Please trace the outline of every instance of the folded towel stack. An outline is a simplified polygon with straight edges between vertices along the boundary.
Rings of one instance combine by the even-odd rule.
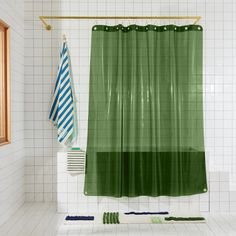
[[[80,150],[82,149],[77,148],[73,148],[67,152],[67,171],[71,174],[81,174],[85,173],[85,165],[86,155],[85,151]]]

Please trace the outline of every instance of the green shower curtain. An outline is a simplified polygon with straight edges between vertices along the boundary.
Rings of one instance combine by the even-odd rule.
[[[143,195],[148,196],[176,196],[202,193],[207,191],[204,144],[202,88],[202,27],[197,25],[177,26],[173,25],[161,26],[150,25],[144,26],[131,25],[127,27],[121,25],[113,26],[95,25],[92,31],[92,39],[90,73],[89,108],[86,169],[84,194],[92,196],[134,197]]]

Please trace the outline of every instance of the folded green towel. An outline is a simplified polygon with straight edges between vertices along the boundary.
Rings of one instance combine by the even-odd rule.
[[[80,150],[80,148],[78,147],[72,147],[71,150]]]

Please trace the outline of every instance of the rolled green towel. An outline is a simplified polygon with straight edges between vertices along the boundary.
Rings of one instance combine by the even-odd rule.
[[[111,216],[112,220],[112,223],[115,224],[116,224],[116,215],[115,214],[117,213],[112,213],[112,218]]]
[[[116,218],[117,224],[120,224],[119,217],[119,212],[116,213]]]
[[[106,224],[106,212],[104,212],[103,215],[103,224]]]

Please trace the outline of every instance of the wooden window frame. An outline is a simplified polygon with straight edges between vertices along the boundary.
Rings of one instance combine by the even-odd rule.
[[[1,20],[0,21],[0,30],[3,31],[3,35],[4,35],[2,47],[3,47],[3,55],[0,55],[0,63],[2,63],[2,75],[0,75],[0,83],[2,84],[2,88],[3,94],[0,90],[0,96],[3,96],[0,100],[0,116],[2,116],[2,118],[0,124],[0,146],[7,144],[9,144],[11,140],[11,131],[10,123],[11,125],[10,114],[10,53],[9,49],[10,35],[10,31],[9,27],[6,23]]]

